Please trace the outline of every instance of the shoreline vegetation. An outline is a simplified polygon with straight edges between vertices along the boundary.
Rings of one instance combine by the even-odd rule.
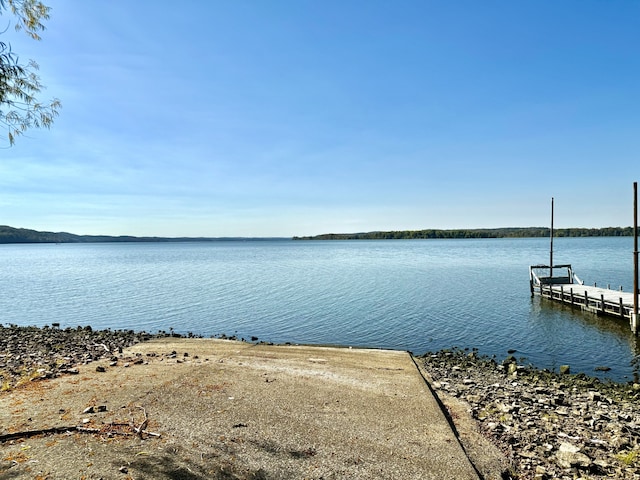
[[[638,478],[640,474],[640,413],[635,406],[640,399],[640,382],[618,383],[600,380],[583,374],[555,373],[519,364],[511,351],[503,360],[479,355],[477,351],[454,348],[413,357],[454,425],[463,416],[469,416],[476,431],[487,438],[505,454],[509,464],[503,478],[518,480],[531,479],[617,478],[622,479]],[[153,333],[113,330],[93,331],[91,327],[61,328],[57,325],[38,327],[0,324],[0,396],[26,384],[66,375],[76,375],[99,359],[139,362],[145,360],[123,358],[123,348],[158,337],[184,337],[172,331]],[[246,341],[222,335],[216,337]],[[464,445],[464,432],[459,432]],[[259,342],[258,338],[252,337],[251,342]]]
[[[0,225],[0,244],[51,243],[113,243],[136,242],[140,243],[161,242],[173,243],[186,242],[285,240],[398,240],[425,239],[474,239],[497,238],[525,238],[548,237],[551,230],[547,227],[516,227],[485,229],[464,229],[442,230],[435,229],[390,231],[380,231],[357,233],[333,233],[310,236],[278,237],[147,237],[125,236],[91,235],[80,235],[64,232],[48,232]],[[633,227],[606,227],[604,228],[564,228],[554,229],[554,237],[602,237],[633,236]]]
[[[477,239],[500,238],[526,238],[549,237],[551,228],[545,227],[510,227],[508,228],[478,229],[462,229],[440,230],[435,229],[390,231],[380,231],[357,233],[324,234],[313,236],[293,237],[294,240],[390,240],[429,239]],[[633,236],[633,227],[607,227],[605,228],[555,228],[554,237],[596,237]]]

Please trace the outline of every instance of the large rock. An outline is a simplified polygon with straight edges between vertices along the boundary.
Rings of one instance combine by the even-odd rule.
[[[563,468],[570,468],[574,467],[587,468],[591,465],[592,461],[588,456],[580,452],[580,448],[574,445],[567,443],[562,443],[556,453],[555,458],[557,464]]]

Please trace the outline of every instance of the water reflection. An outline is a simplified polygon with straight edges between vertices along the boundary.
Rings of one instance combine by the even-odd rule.
[[[546,346],[552,358],[562,357],[562,352],[567,349],[579,349],[584,351],[584,358],[572,365],[572,369],[602,378],[618,381],[637,381],[640,377],[640,338],[631,332],[628,320],[614,317],[602,316],[566,304],[562,304],[537,296],[531,298],[531,318],[537,327],[545,331],[544,337],[551,344]],[[556,369],[559,365],[555,362],[545,368]],[[597,367],[610,367],[609,371],[594,370]]]

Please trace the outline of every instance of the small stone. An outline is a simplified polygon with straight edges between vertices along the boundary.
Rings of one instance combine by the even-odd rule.
[[[607,366],[597,366],[593,369],[596,371],[607,372],[611,370],[611,368]]]
[[[85,408],[82,413],[84,414],[95,413],[95,411],[94,406],[90,406],[86,408]]]
[[[96,372],[102,373],[106,372],[106,368],[103,366],[97,366],[96,368]]]
[[[617,434],[615,434],[610,438],[609,443],[615,450],[619,451],[630,446],[629,440],[623,435]]]
[[[517,361],[515,357],[513,355],[509,355],[502,363],[503,366],[506,366],[513,363],[517,363]]]
[[[549,478],[547,474],[546,469],[542,466],[537,465],[535,470],[534,479],[537,480],[546,480]]]
[[[618,416],[619,419],[625,422],[629,422],[632,420],[632,416],[628,414],[623,412],[624,413],[619,413]]]
[[[600,401],[601,397],[600,393],[599,392],[591,391],[588,393],[588,397],[590,401],[596,401],[594,402]]]
[[[568,365],[561,365],[559,369],[559,373],[562,374],[570,374],[570,366]]]
[[[128,472],[128,468],[126,466],[122,466],[119,468],[119,472],[124,473],[122,474],[127,474]]]
[[[598,459],[593,462],[595,466],[597,466],[604,471],[606,471],[611,467],[610,463],[603,459]]]

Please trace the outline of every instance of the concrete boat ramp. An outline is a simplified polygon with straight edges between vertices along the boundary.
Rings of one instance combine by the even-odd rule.
[[[80,366],[78,374],[37,382],[0,394],[0,434],[45,430],[49,432],[0,442],[0,478],[169,479],[367,479],[371,478],[461,480],[482,479],[410,354],[398,351],[306,346],[278,346],[208,339],[183,339],[165,338],[139,344],[117,355],[118,361],[102,361]]]

